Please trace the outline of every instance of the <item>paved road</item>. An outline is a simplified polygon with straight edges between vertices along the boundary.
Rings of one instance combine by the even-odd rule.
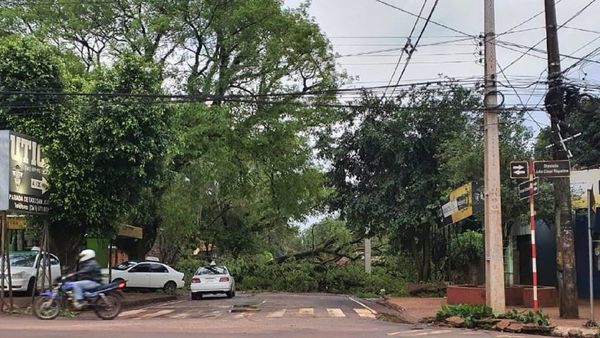
[[[501,338],[532,337],[493,332],[462,330],[390,323],[376,319],[378,314],[389,310],[373,302],[341,295],[309,294],[286,294],[261,293],[257,294],[243,294],[233,299],[215,298],[193,301],[185,299],[124,311],[115,321],[100,321],[91,313],[85,313],[77,318],[62,318],[52,321],[42,321],[29,317],[0,317],[0,337],[47,338],[61,337],[112,338],[125,337],[129,338],[190,337],[252,337],[317,338],[348,337],[449,338],[461,336],[478,338],[489,337]]]

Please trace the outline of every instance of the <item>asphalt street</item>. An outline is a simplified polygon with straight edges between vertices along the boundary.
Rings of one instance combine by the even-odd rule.
[[[322,338],[343,337],[397,337],[401,338],[420,337],[433,337],[448,338],[461,336],[478,338],[489,337],[504,338],[533,337],[529,336],[486,331],[477,331],[394,323],[377,319],[381,312],[389,312],[390,310],[372,301],[342,295],[314,294],[259,293],[255,294],[241,294],[232,299],[217,297],[194,301],[187,298],[124,311],[116,320],[104,321],[97,319],[93,313],[86,312],[75,318],[59,318],[53,321],[42,321],[29,316],[0,316],[0,337],[46,338],[71,337],[99,338],[116,337],[138,338],[145,337],[275,337],[291,338],[300,337]]]

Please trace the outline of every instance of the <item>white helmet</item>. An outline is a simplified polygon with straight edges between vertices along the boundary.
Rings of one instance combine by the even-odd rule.
[[[79,262],[82,262],[95,258],[95,251],[90,249],[84,249],[86,250],[82,250],[79,255]]]

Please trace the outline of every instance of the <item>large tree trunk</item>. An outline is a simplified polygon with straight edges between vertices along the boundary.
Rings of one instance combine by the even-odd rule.
[[[81,227],[61,224],[51,224],[49,228],[50,236],[50,252],[58,256],[60,260],[62,269],[68,271],[74,271],[77,267],[78,254],[80,250],[84,245],[83,240],[83,232]]]
[[[418,277],[419,281],[427,281],[431,279],[431,267],[432,247],[431,243],[430,232],[431,228],[429,224],[420,224],[423,230],[417,239],[416,245],[413,245],[413,256],[415,260],[417,267]]]

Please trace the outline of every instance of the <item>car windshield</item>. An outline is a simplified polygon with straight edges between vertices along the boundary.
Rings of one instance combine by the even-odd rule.
[[[126,270],[133,266],[137,264],[138,263],[132,262],[124,262],[114,267],[113,269],[118,270]]]
[[[228,273],[226,268],[225,267],[215,266],[209,266],[205,267],[201,267],[197,270],[195,274],[198,275],[211,275],[222,274],[226,274]]]
[[[33,267],[35,262],[36,257],[38,253],[36,252],[18,252],[14,253],[10,253],[10,265],[16,267]]]

